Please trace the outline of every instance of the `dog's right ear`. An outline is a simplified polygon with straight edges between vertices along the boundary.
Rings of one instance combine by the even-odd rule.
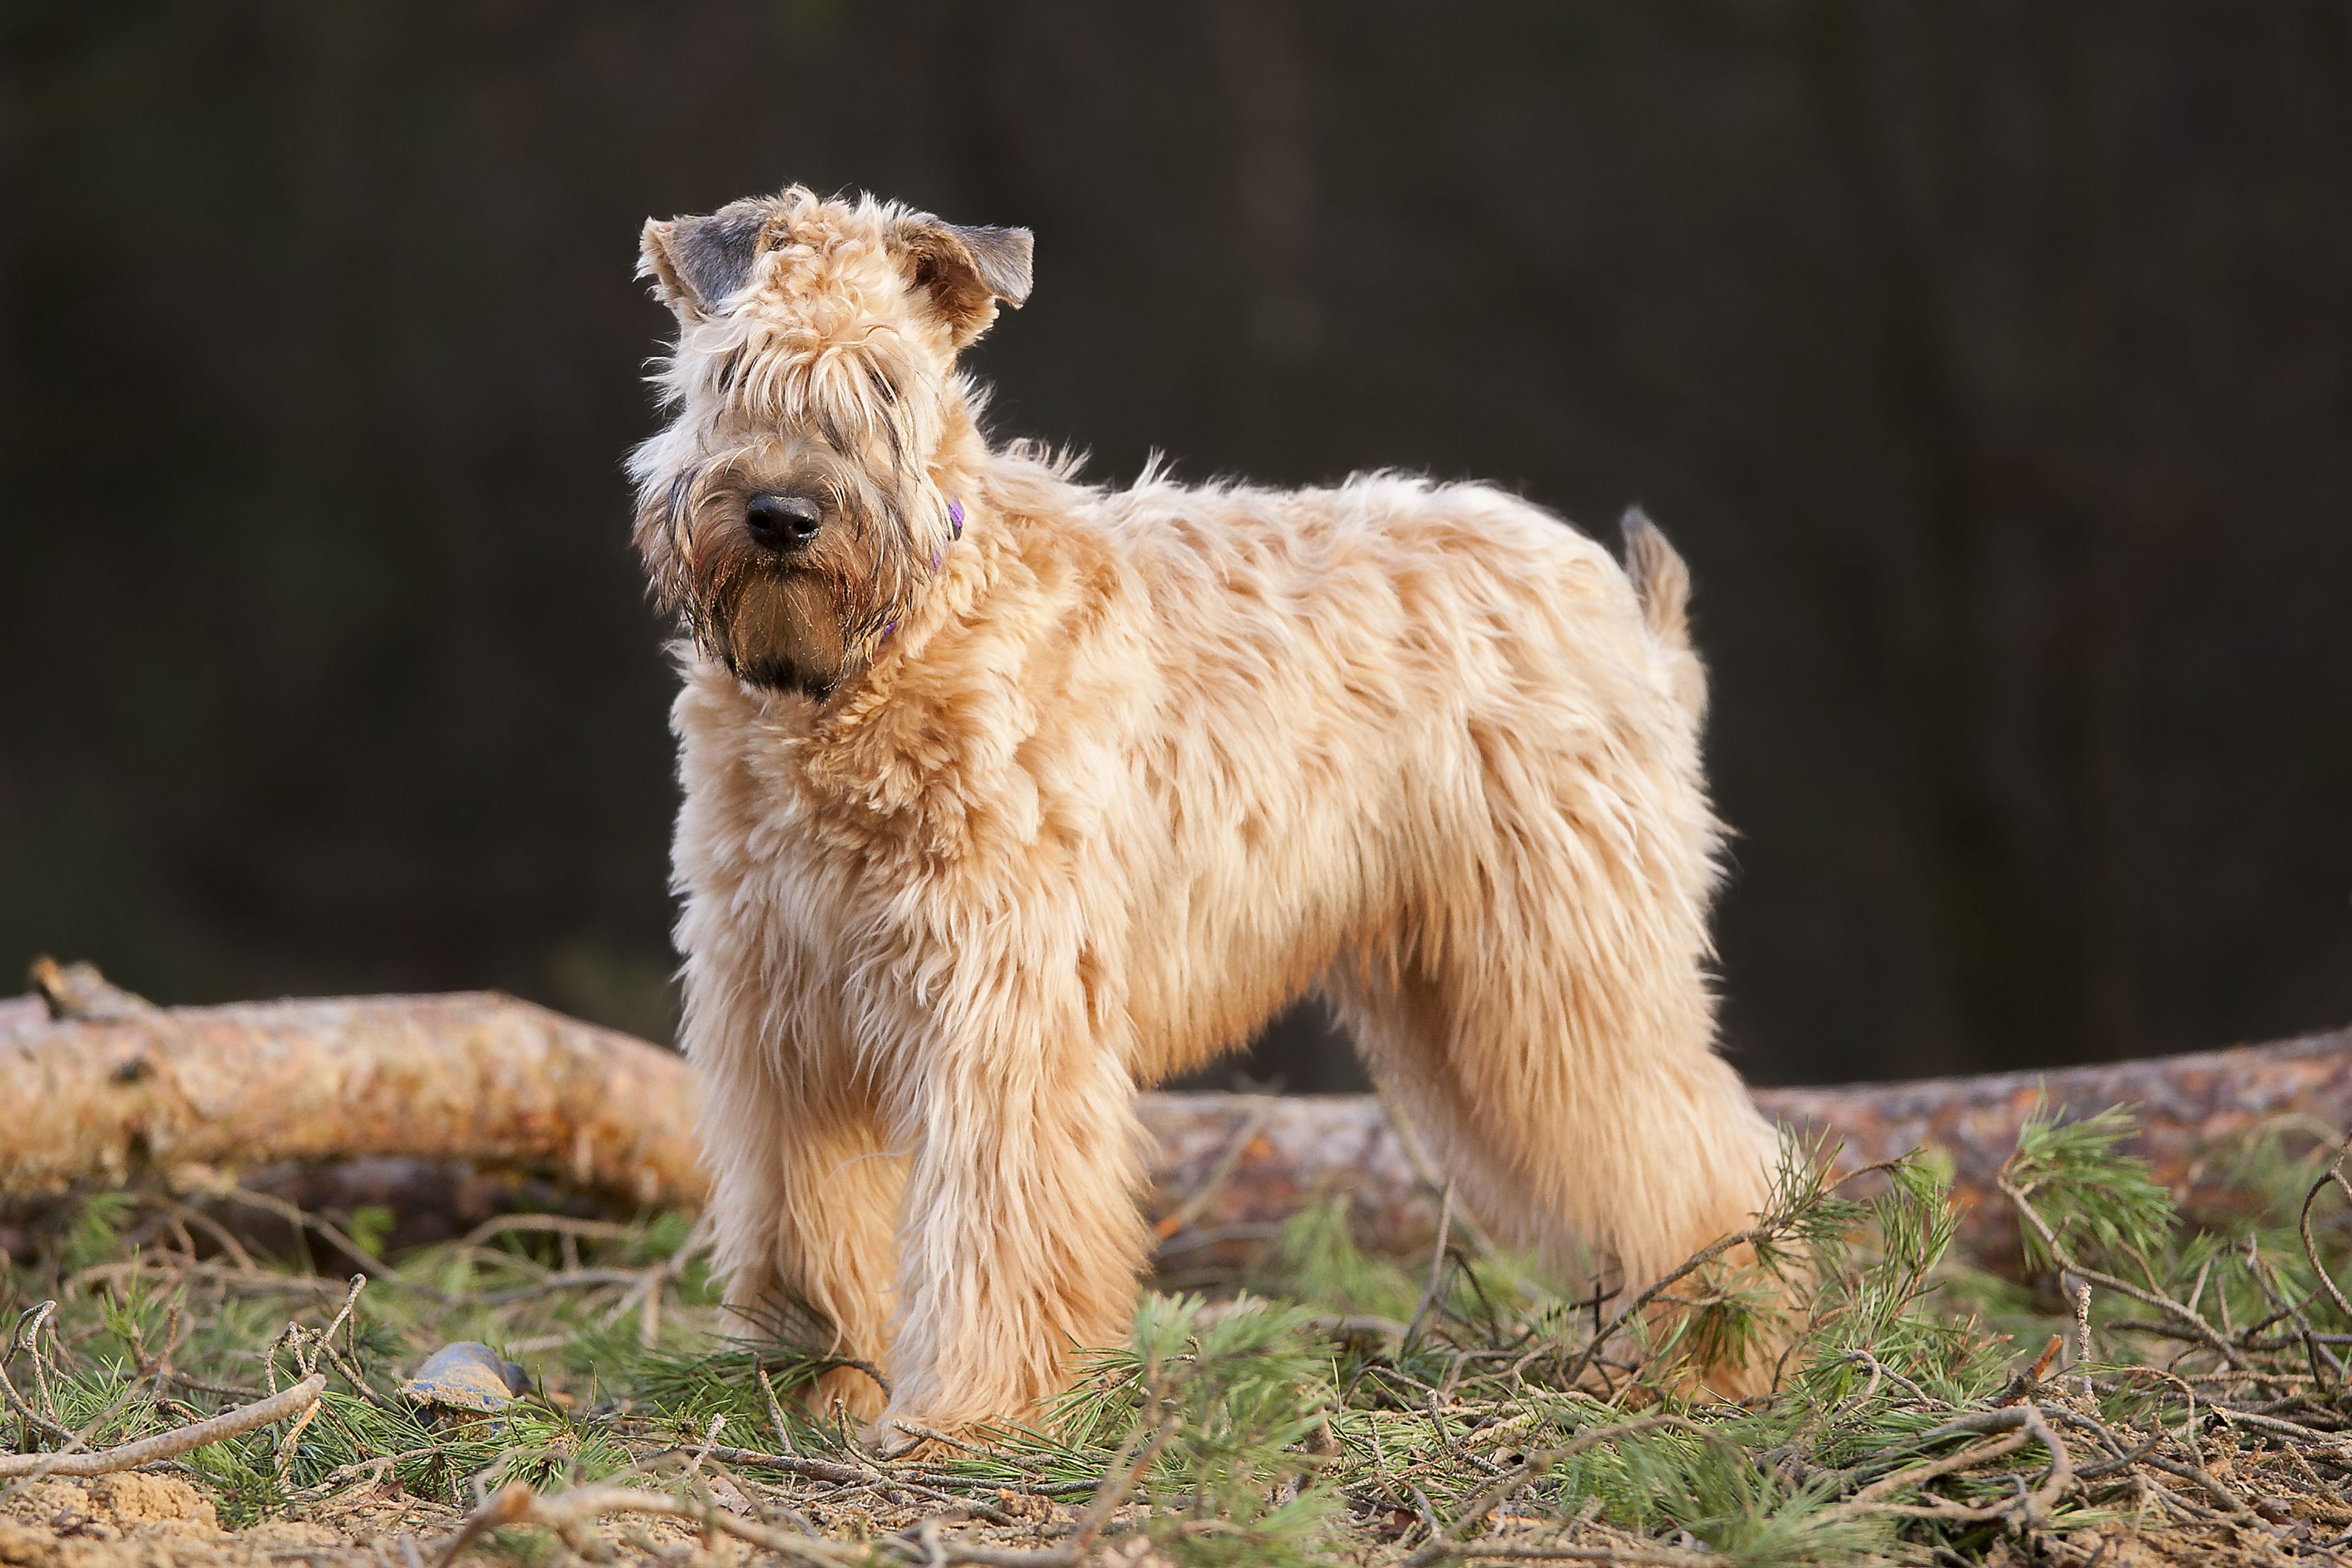
[[[740,202],[711,215],[647,222],[643,230],[638,276],[654,279],[654,292],[687,323],[707,318],[745,283],[771,215],[763,205]]]

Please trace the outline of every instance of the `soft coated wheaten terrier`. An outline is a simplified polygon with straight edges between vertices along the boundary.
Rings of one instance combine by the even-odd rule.
[[[1145,1251],[1136,1087],[1206,1064],[1307,992],[1327,996],[1473,1213],[1509,1241],[1594,1247],[1637,1281],[1744,1223],[1767,1199],[1774,1139],[1715,1046],[1706,922],[1718,848],[1699,760],[1705,676],[1686,640],[1683,564],[1654,529],[1631,521],[1626,564],[1553,516],[1495,489],[1384,474],[1295,493],[1145,477],[1124,490],[1088,485],[1043,450],[991,446],[957,354],[1031,289],[1031,235],[794,189],[645,228],[641,267],[679,322],[657,383],[676,418],[634,454],[637,540],[658,597],[691,632],[675,713],[685,796],[675,844],[688,1052],[703,1078],[719,1263],[739,1310],[797,1300],[828,1314],[848,1353],[885,1369],[890,1419],[940,1425],[1019,1415],[1064,1384],[1072,1349],[1123,1340]],[[865,1415],[884,1403],[870,1379],[837,1371],[826,1392]]]

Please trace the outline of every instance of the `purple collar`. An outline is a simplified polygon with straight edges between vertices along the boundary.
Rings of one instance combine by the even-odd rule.
[[[965,516],[963,508],[960,499],[950,496],[947,508],[950,527],[950,542],[959,541],[962,532]],[[935,572],[940,568],[942,558],[942,552],[935,547],[932,563]]]
[[[950,496],[947,510],[950,529],[950,542],[960,541],[965,522],[965,511],[960,498]],[[895,632],[898,618],[895,616],[884,627],[877,641],[887,641]],[[935,548],[932,563],[935,572],[940,568],[942,559],[942,552]]]

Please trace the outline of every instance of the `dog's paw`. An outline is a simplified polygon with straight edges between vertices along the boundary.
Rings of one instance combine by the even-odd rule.
[[[804,1407],[820,1421],[829,1426],[845,1416],[852,1423],[874,1421],[883,1414],[887,1397],[883,1386],[863,1368],[844,1365],[830,1368],[808,1385],[801,1396]]]
[[[948,1431],[887,1413],[866,1425],[861,1435],[862,1443],[873,1453],[887,1460],[936,1461],[987,1446],[965,1431]]]

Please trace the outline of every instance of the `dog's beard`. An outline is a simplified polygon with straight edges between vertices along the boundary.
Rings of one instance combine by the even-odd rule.
[[[647,555],[657,601],[681,611],[698,650],[749,685],[803,693],[823,701],[859,673],[902,615],[911,588],[904,550],[889,547],[903,532],[897,497],[845,494],[845,485],[831,486],[835,509],[813,542],[785,557],[753,543],[741,517],[745,493],[782,485],[773,478],[757,477],[724,486],[692,483],[669,486],[670,504],[652,526],[640,519],[640,536],[655,542]],[[814,489],[805,474],[795,476],[799,489]],[[690,502],[693,509],[681,522],[677,508]]]
[[[754,570],[724,585],[724,605],[712,629],[714,648],[738,679],[772,689],[797,690],[820,700],[829,695],[845,673],[850,649],[837,585],[824,574],[809,571]]]

